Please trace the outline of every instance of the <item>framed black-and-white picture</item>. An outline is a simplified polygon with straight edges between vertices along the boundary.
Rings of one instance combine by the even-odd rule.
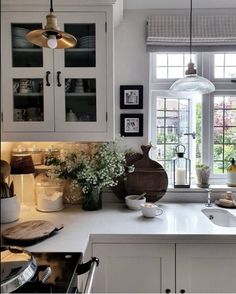
[[[121,128],[120,133],[121,131],[121,136],[143,136],[143,114],[121,114],[121,118],[120,116],[121,121],[120,124]]]
[[[124,86],[120,86],[120,108],[123,109],[142,109],[143,107],[143,86],[141,85],[136,85],[138,86],[132,85],[130,86],[126,85],[122,85]]]

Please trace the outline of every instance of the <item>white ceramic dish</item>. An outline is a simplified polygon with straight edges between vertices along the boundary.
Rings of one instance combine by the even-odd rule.
[[[143,216],[149,218],[153,218],[157,216],[160,216],[163,212],[163,211],[159,206],[152,203],[147,203],[149,202],[142,204],[141,205],[141,209]]]
[[[138,200],[137,198],[141,195],[129,195],[125,197],[125,202],[128,208],[132,210],[140,210],[141,208],[141,204],[144,204],[146,202],[146,198],[144,197]]]

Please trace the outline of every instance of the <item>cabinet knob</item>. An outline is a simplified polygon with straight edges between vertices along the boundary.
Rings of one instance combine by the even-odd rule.
[[[60,81],[60,76],[61,72],[59,70],[57,73],[57,86],[59,87],[63,86],[62,85]]]
[[[46,73],[46,86],[50,86],[49,77],[49,76],[51,73],[52,72],[48,71]]]
[[[180,293],[186,293],[186,292],[183,288],[182,290],[181,288]]]
[[[171,293],[171,290],[170,289],[166,289],[165,292],[166,293]]]

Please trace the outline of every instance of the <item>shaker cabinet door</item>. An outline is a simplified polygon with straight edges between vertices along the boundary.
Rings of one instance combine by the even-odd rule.
[[[165,293],[165,289],[170,289],[173,294],[175,291],[175,270],[174,266],[175,258],[175,245],[171,244],[93,244],[93,256],[99,257],[100,261],[99,267],[97,269],[93,285],[93,291],[96,293]]]
[[[236,244],[177,244],[176,253],[176,292],[179,293],[181,289],[185,290],[185,293],[235,293],[236,289]]]

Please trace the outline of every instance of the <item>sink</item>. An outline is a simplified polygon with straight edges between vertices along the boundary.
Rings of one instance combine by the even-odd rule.
[[[212,208],[209,209],[202,209],[203,214],[213,223],[219,226],[228,227],[236,227],[236,216],[235,216],[229,212],[223,209]]]

